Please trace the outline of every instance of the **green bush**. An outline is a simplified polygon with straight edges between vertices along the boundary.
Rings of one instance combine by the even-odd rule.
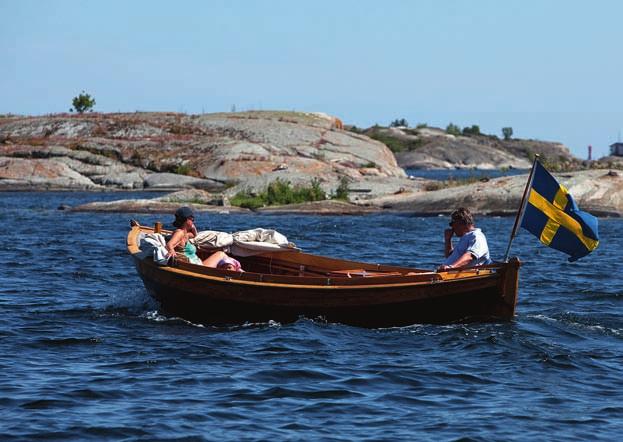
[[[70,111],[76,110],[75,111],[81,114],[87,111],[91,111],[96,104],[95,99],[88,94],[82,91],[82,93],[75,97],[74,97],[72,101],[73,107]]]
[[[485,181],[489,179],[488,177],[484,176],[485,177],[469,176],[471,177],[460,178],[456,178],[450,177],[447,180],[433,181],[430,182],[425,185],[425,191],[433,191],[452,187],[456,187],[475,183],[481,181]]]
[[[409,124],[408,123],[406,119],[402,118],[401,119],[397,119],[393,120],[390,124],[390,127],[408,127]]]
[[[337,200],[348,201],[349,185],[348,180],[347,178],[343,176],[340,180],[340,182],[333,195],[332,198]]]
[[[463,132],[462,130],[463,135],[479,135],[481,134],[480,129],[478,125],[472,125],[471,127],[467,127],[463,128]]]
[[[311,182],[310,193],[310,197],[313,198],[312,201],[326,200],[326,194],[322,189],[320,185],[320,180],[316,178],[313,178]]]
[[[183,175],[191,175],[192,171],[192,170],[188,165],[180,164],[181,165],[177,165],[173,170],[173,173]]]
[[[461,129],[459,126],[452,123],[449,123],[447,127],[446,128],[446,133],[457,136],[461,135]]]
[[[230,199],[230,205],[246,208],[253,210],[264,206],[265,202],[259,195],[255,195],[248,189],[239,192]]]
[[[350,126],[345,126],[345,129],[348,131],[358,134],[362,134],[366,131],[363,129],[361,129],[354,125]]]
[[[512,127],[506,127],[502,128],[502,133],[505,140],[510,140],[513,134],[513,130]]]
[[[326,195],[320,186],[320,181],[315,178],[311,181],[310,186],[292,186],[290,182],[278,179],[270,183],[263,191],[258,194],[252,193],[249,189],[239,192],[230,199],[230,203],[235,206],[245,207],[253,210],[264,206],[296,204],[305,202],[326,200]]]
[[[420,147],[424,144],[423,140],[419,139],[403,139],[397,138],[387,134],[382,133],[376,130],[374,130],[366,134],[371,138],[381,142],[387,146],[392,152],[396,153],[406,151],[411,151],[415,150]]]

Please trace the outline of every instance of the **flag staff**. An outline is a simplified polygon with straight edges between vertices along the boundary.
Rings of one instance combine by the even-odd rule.
[[[524,214],[527,201],[526,197],[531,186],[534,175],[536,164],[540,156],[539,154],[535,154],[535,156],[525,189],[524,190],[519,209],[518,209],[513,227],[509,241],[504,258],[503,262],[508,262],[508,258],[510,251],[512,242],[517,233],[519,227]]]

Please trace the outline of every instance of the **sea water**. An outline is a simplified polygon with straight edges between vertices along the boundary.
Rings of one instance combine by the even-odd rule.
[[[447,180],[455,180],[460,181],[464,180],[485,179],[491,179],[506,176],[511,176],[529,173],[529,169],[457,169],[409,169],[410,168],[404,170],[408,176],[424,178],[432,180],[438,180],[442,181]]]
[[[384,329],[366,329],[302,318],[292,325],[272,322],[225,327],[202,326],[164,315],[146,292],[124,247],[130,217],[147,224],[172,221],[171,214],[73,213],[56,209],[62,204],[75,205],[89,201],[139,197],[143,194],[97,193],[0,193],[0,219],[4,232],[0,256],[0,440],[150,440],[605,440],[616,440],[623,432],[623,280],[619,266],[623,259],[623,219],[600,219],[601,247],[577,263],[568,263],[565,255],[545,247],[523,230],[516,239],[511,252],[522,260],[517,317],[510,323],[423,325]],[[441,259],[446,218],[385,214],[366,216],[199,215],[195,216],[199,228],[232,231],[257,227],[276,228],[307,252],[357,260],[433,268]],[[502,258],[513,222],[512,218],[477,218],[488,238],[494,260]]]

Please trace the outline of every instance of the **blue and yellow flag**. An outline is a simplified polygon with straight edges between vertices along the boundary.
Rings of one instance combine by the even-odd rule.
[[[574,261],[588,254],[599,245],[598,228],[598,219],[586,212],[580,211],[567,189],[563,186],[537,161],[535,167],[532,183],[521,226],[539,238],[543,244],[570,255],[569,261]]]

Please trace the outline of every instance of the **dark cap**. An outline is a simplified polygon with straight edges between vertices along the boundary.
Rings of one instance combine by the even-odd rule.
[[[175,220],[172,224],[176,227],[180,227],[186,220],[190,218],[194,218],[194,214],[192,209],[190,207],[184,206],[176,210],[175,215]]]

